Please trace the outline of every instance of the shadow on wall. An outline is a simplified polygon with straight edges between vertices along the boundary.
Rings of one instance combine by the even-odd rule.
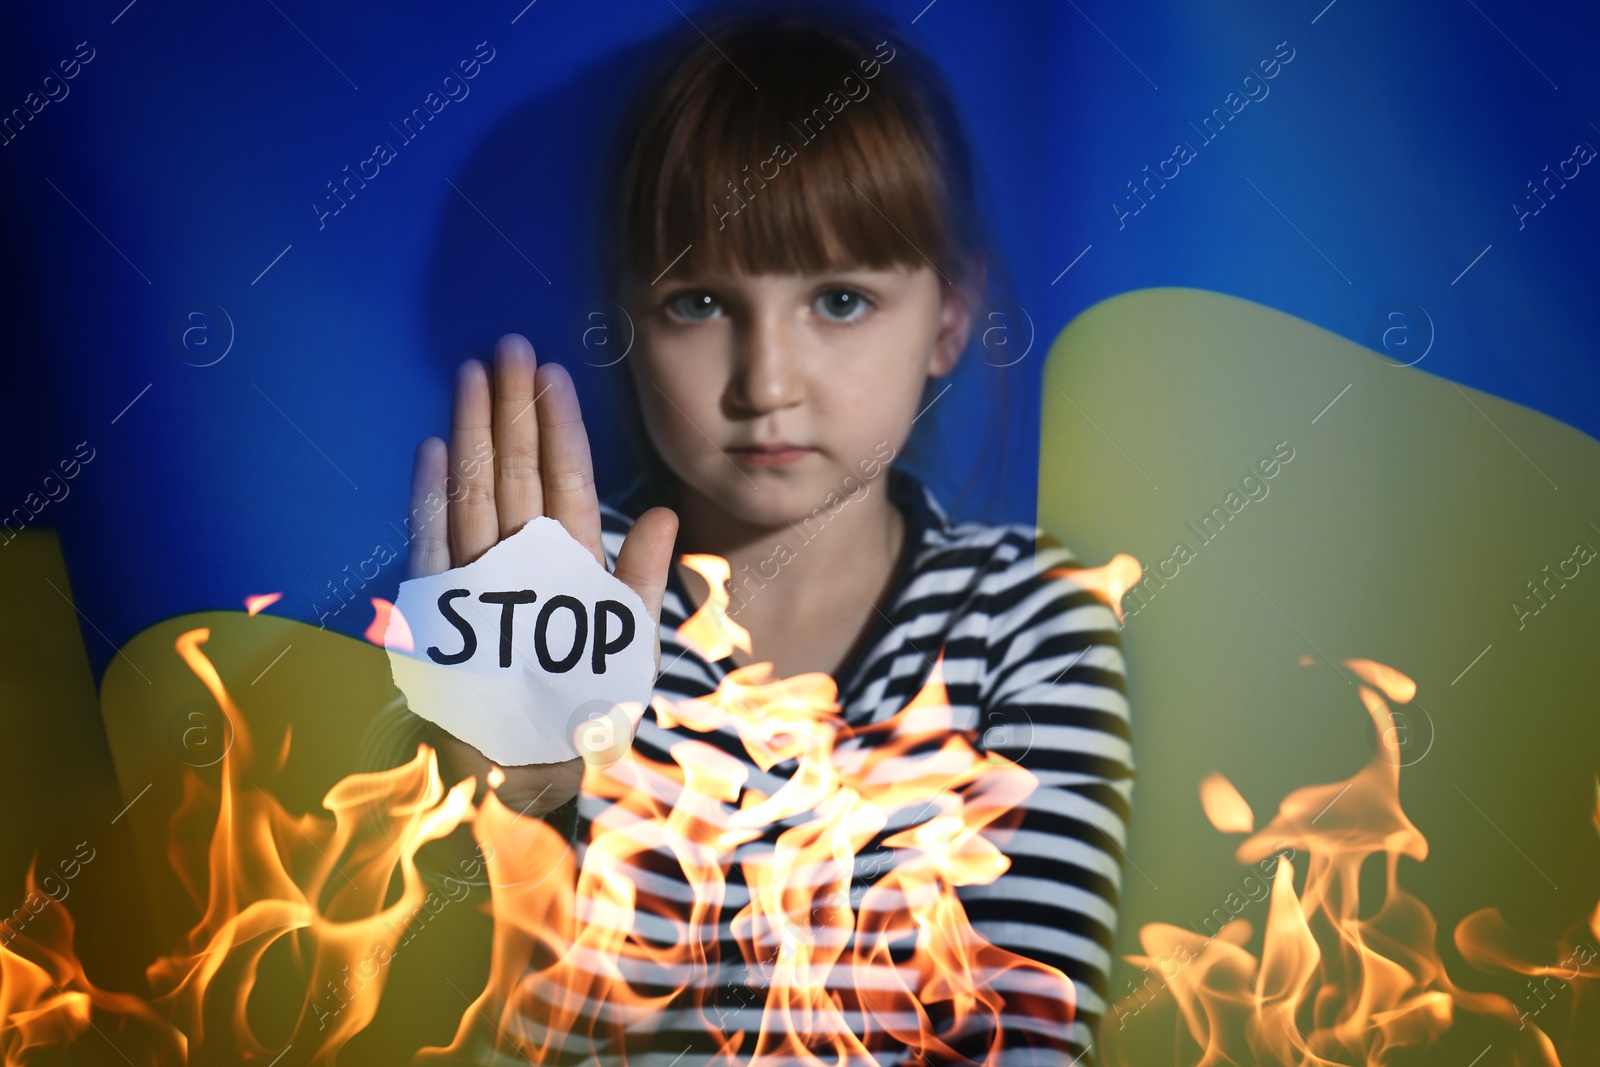
[[[442,382],[464,358],[489,358],[496,338],[507,331],[528,336],[540,361],[559,362],[571,372],[585,410],[600,493],[604,496],[631,477],[633,465],[622,434],[605,432],[611,401],[607,377],[627,371],[619,358],[629,345],[632,327],[619,309],[604,306],[597,283],[596,220],[603,152],[631,82],[651,46],[637,44],[611,56],[555,89],[529,98],[485,137],[452,181],[422,284],[423,326],[429,350],[439,358]]]

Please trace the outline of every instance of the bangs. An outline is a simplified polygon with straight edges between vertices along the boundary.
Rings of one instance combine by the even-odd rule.
[[[886,13],[833,0],[714,0],[654,38],[619,100],[594,186],[597,286],[613,303],[623,303],[625,287],[690,276],[819,274],[852,269],[931,268],[977,316],[985,305],[1016,309],[1011,282],[987,223],[992,204],[949,87],[936,66]],[[621,429],[638,464],[625,509],[637,514],[652,506],[680,507],[683,484],[645,431],[634,373],[610,372]],[[992,464],[1005,464],[1013,415],[1006,402],[1006,374],[982,376],[992,418],[983,419],[985,442],[992,431],[999,441],[978,453]],[[911,467],[947,465],[948,447],[934,444],[938,417],[918,425],[903,455]],[[982,484],[992,491],[1004,479],[975,465],[954,506]]]
[[[887,42],[856,18],[853,27],[785,26],[781,17],[715,31],[671,65],[664,83],[642,97],[611,218],[620,229],[608,243],[613,281],[623,271],[648,283],[667,272],[789,274],[845,269],[930,266],[946,283],[967,279],[981,240],[974,228],[969,168],[952,110],[902,41]]]

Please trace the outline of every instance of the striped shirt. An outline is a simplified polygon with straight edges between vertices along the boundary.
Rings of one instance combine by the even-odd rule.
[[[871,725],[895,718],[929,682],[936,660],[955,729],[980,753],[995,753],[1031,772],[1037,783],[1002,821],[981,831],[1010,861],[988,884],[957,884],[955,892],[973,929],[991,945],[1056,969],[1069,979],[1076,1017],[1069,1025],[1059,975],[1041,979],[1047,968],[993,969],[992,988],[1004,1001],[997,1030],[986,1012],[983,1032],[947,1035],[948,1049],[928,1062],[1048,1065],[1088,1064],[1093,1031],[1104,1012],[1133,774],[1124,662],[1116,617],[1101,599],[1053,569],[1081,567],[1070,551],[1034,525],[952,522],[929,489],[911,474],[890,466],[885,491],[907,519],[905,545],[887,601],[868,635],[837,674],[837,715],[846,725],[834,759],[849,761],[851,746],[870,743]],[[630,1067],[683,1067],[708,1062],[726,1036],[745,1031],[739,1063],[755,1049],[771,967],[747,963],[735,934],[753,935],[734,919],[752,900],[746,873],[773,869],[776,835],[815,816],[811,812],[777,820],[724,856],[725,888],[717,924],[705,923],[705,966],[657,974],[641,958],[625,957],[620,968],[636,993],[662,993],[697,983],[663,1007],[627,1019],[622,1040]],[[685,741],[714,748],[743,766],[743,789],[771,798],[798,768],[794,758],[761,769],[733,726],[710,730],[658,722],[656,707],[709,696],[736,666],[730,656],[709,662],[677,632],[698,607],[672,568],[660,615],[661,672],[628,756],[611,768],[675,764],[671,748]],[[660,841],[627,858],[621,868],[636,890],[633,935],[655,945],[682,943],[694,895],[677,853]],[[888,1036],[898,1025],[917,1033],[916,1009],[904,1004],[899,1020],[864,1014],[857,992],[895,976],[852,965],[847,951],[821,980],[838,994],[836,1022],[859,1037],[872,1028],[871,1053],[882,1064],[900,1063],[906,1047]],[[899,810],[858,850],[849,876],[849,906],[861,913],[903,902],[868,894],[901,855],[883,840],[927,820],[934,810],[924,804]],[[578,795],[575,841],[581,863],[599,825],[617,830],[616,805],[589,788]],[[602,542],[610,568],[633,520],[620,508],[602,502]],[[577,1023],[563,1044],[575,1061],[612,1061],[614,1044],[592,1050]],[[819,924],[800,933],[831,953],[853,935],[848,924]],[[535,982],[524,1004],[526,1030],[537,1031],[545,1000]],[[902,971],[915,932],[910,930],[882,969]],[[642,783],[671,802],[683,775]],[[835,1059],[830,1046],[811,1036],[824,1061]],[[841,886],[844,873],[806,875]],[[606,1018],[606,1005],[587,1003],[584,1011]],[[929,1007],[931,1029],[940,1028],[938,1005]],[[691,746],[719,766],[722,757]]]

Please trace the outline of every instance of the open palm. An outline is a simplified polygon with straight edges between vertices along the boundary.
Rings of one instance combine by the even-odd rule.
[[[557,363],[538,366],[531,344],[519,334],[505,334],[496,344],[492,375],[480,360],[465,361],[456,372],[450,443],[432,435],[416,449],[411,487],[411,516],[421,518],[407,564],[410,577],[430,576],[469,563],[537,516],[553,517],[604,566],[600,513],[588,437],[571,377]],[[613,574],[636,592],[651,612],[655,663],[659,671],[659,619],[678,526],[676,513],[659,506],[640,514],[622,544]],[[564,762],[500,768],[506,778],[494,791],[511,810],[535,817],[560,806],[579,792],[585,764],[581,756]],[[483,791],[493,764],[475,748],[434,726],[429,733],[447,783],[474,775]]]

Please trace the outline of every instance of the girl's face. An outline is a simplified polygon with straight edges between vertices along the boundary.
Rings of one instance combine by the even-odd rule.
[[[926,379],[953,371],[971,327],[971,314],[954,288],[926,264],[918,268],[850,269],[812,275],[668,276],[651,285],[634,279],[626,294],[638,333],[632,371],[647,431],[668,466],[690,487],[740,521],[773,528],[811,514],[831,494],[858,495],[864,472],[896,454],[908,438]],[[788,444],[802,449],[796,458],[761,461],[749,448]]]

